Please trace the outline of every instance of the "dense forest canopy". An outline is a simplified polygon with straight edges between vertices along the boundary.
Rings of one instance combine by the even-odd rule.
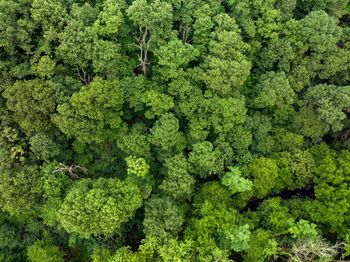
[[[282,261],[327,261],[350,259],[350,0],[0,0],[0,261],[51,261],[136,262],[159,261],[169,262]]]

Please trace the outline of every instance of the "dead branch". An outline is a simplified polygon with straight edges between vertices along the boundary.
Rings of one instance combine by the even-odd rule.
[[[148,53],[150,45],[151,39],[149,35],[149,33],[147,27],[144,31],[140,30],[141,31],[141,35],[139,37],[135,36],[134,36],[137,42],[136,46],[140,51],[139,56],[138,54],[138,59],[140,63],[138,66],[140,67],[143,74],[145,77],[147,74],[147,67],[150,63],[148,60]]]
[[[55,173],[58,172],[69,175],[72,179],[77,179],[81,178],[76,174],[80,171],[87,175],[88,170],[86,168],[79,165],[65,165],[61,163],[60,162],[60,166],[56,168],[53,172]]]
[[[189,37],[189,33],[190,35],[191,28],[190,26],[181,24],[179,30],[181,34],[182,39],[184,43],[188,43],[190,42]]]
[[[342,133],[340,137],[340,141],[343,142],[345,142],[350,136],[350,128],[346,129],[342,132]]]
[[[86,73],[84,69],[82,67],[80,68],[77,66],[76,68],[77,72],[76,74],[82,82],[83,82],[87,85],[92,81],[92,77]]]

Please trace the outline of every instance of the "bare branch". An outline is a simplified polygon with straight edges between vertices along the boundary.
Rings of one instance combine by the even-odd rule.
[[[79,68],[77,65],[76,67],[77,72],[76,74],[82,82],[83,82],[87,85],[92,81],[92,77],[85,72],[84,68]]]
[[[82,167],[79,165],[65,165],[61,163],[60,162],[60,167],[58,167],[52,172],[56,173],[58,172],[69,175],[70,177],[74,179],[79,179],[80,177],[76,174],[80,171],[87,175],[88,170],[84,167]]]
[[[181,24],[179,30],[181,34],[182,39],[184,43],[189,43],[190,41],[189,36],[191,29],[192,28],[188,25],[185,25]]]
[[[138,66],[140,67],[143,74],[145,77],[147,74],[147,65],[151,64],[150,63],[148,60],[148,53],[150,45],[151,39],[150,35],[149,37],[149,32],[147,28],[146,27],[144,31],[143,32],[140,28],[141,35],[137,37],[138,36],[134,36],[134,37],[137,42],[136,46],[140,51],[139,56],[138,54],[138,59],[140,63]]]

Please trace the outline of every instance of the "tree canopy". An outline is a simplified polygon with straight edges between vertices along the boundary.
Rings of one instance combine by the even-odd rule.
[[[0,261],[55,261],[133,262],[290,261],[329,261],[350,259],[350,0],[54,0],[0,0]]]

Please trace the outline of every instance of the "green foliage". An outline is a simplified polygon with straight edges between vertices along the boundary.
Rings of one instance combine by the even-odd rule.
[[[319,159],[323,159],[318,164],[315,170],[315,175],[314,179],[315,187],[315,201],[308,201],[304,207],[308,215],[310,221],[315,222],[322,228],[327,228],[330,232],[347,233],[347,231],[343,226],[348,217],[349,205],[347,199],[349,196],[350,192],[348,188],[348,179],[343,175],[349,173],[349,160],[350,155],[347,151],[332,155],[332,151],[329,151],[326,156],[318,155]]]
[[[332,85],[318,85],[308,89],[307,93],[305,94],[303,104],[316,109],[317,114],[319,119],[327,125],[327,131],[332,128],[332,131],[338,131],[342,130],[343,126],[342,122],[346,117],[343,111],[347,109],[349,105],[350,97],[350,87],[348,86],[337,87]]]
[[[121,116],[122,114],[121,110],[123,102],[123,91],[118,82],[119,81],[107,81],[97,78],[88,86],[83,87],[81,91],[74,94],[68,103],[62,104],[58,106],[58,114],[54,116],[54,120],[57,126],[66,134],[70,137],[74,136],[80,141],[86,143],[99,143],[110,140],[113,136],[114,132],[119,130],[122,126]]]
[[[295,112],[293,119],[293,126],[296,131],[304,136],[313,139],[311,140],[319,141],[322,136],[326,133],[327,129],[327,125],[325,122],[318,118],[318,116],[314,110],[310,108],[306,107],[302,107],[299,112]]]
[[[161,241],[154,237],[147,237],[142,243],[142,244],[137,252],[131,252],[128,248],[124,247],[117,250],[115,254],[109,261],[113,262],[126,261],[149,261],[156,260],[168,262],[172,261],[179,262],[185,261],[186,262],[194,261],[196,255],[192,241],[180,241],[174,238],[169,238],[165,241]]]
[[[329,16],[323,11],[314,11],[309,14],[301,20],[301,29],[298,34],[301,38],[304,44],[312,51],[321,53],[335,49],[335,45],[341,34],[341,29],[337,26],[336,21],[333,17]]]
[[[13,118],[23,130],[25,132],[29,134],[34,134],[38,132],[48,132],[52,129],[51,116],[55,111],[56,104],[55,97],[55,91],[53,83],[40,80],[33,80],[29,81],[18,81],[7,87],[3,93],[3,95],[7,100],[6,104],[9,110],[13,111]]]
[[[53,245],[47,245],[41,240],[37,240],[33,245],[29,246],[27,251],[28,261],[35,262],[45,261],[56,262],[62,262],[64,261],[63,257],[63,253],[59,250],[57,246]]]
[[[151,147],[149,142],[147,139],[145,127],[141,125],[136,125],[126,133],[123,132],[119,133],[116,139],[116,142],[119,148],[123,151],[126,156],[132,155],[136,157],[143,158],[149,160],[151,157],[151,151],[150,153]]]
[[[26,220],[38,215],[42,202],[43,184],[40,177],[40,173],[37,166],[28,166],[20,169],[16,169],[6,172],[1,172],[0,177],[1,177],[0,190],[0,205],[1,209],[17,219],[21,221]]]
[[[350,249],[349,242],[350,238],[349,240],[349,235],[347,235],[344,237],[344,241],[342,242],[343,246],[343,252],[344,252],[341,257],[341,259],[345,258],[349,256],[349,251]]]
[[[110,251],[106,248],[96,248],[91,256],[93,262],[102,262],[107,261],[109,260],[111,256]]]
[[[276,186],[279,173],[279,169],[277,164],[275,160],[263,157],[259,157],[261,158],[257,158],[243,169],[243,174],[244,174],[253,181],[253,191],[255,196],[259,198],[263,198],[272,192]]]
[[[165,38],[169,37],[171,34],[171,26],[173,18],[172,9],[172,5],[164,1],[157,0],[153,1],[141,0],[136,0],[131,4],[126,12],[129,17],[136,26],[141,29],[149,30],[152,36],[151,35],[152,42],[163,42]],[[163,37],[163,39],[160,38]]]
[[[166,114],[162,115],[151,130],[151,134],[150,139],[151,143],[158,147],[163,151],[168,151],[172,149],[176,152],[180,151],[184,148],[185,144],[185,140],[182,133],[179,129],[180,128],[178,119],[171,113]]]
[[[246,253],[244,257],[244,261],[264,261],[272,257],[277,257],[277,256],[280,251],[279,252],[278,242],[274,239],[269,231],[261,230],[263,229],[257,229],[251,236],[249,244],[249,248]]]
[[[240,226],[230,230],[226,231],[223,232],[222,235],[219,240],[219,246],[220,246],[225,249],[234,250],[232,251],[238,252],[243,251],[249,248],[249,244],[248,244],[250,237],[250,233],[248,224],[243,226]]]
[[[143,222],[144,229],[144,233],[148,236],[155,236],[159,238],[166,238],[170,236],[175,236],[181,229],[183,222],[183,217],[182,213],[175,203],[169,199],[165,198],[160,198],[156,196],[152,196],[145,204],[145,218]]]
[[[42,171],[41,170],[42,175],[41,179],[43,184],[43,191],[44,203],[41,210],[41,216],[46,224],[53,225],[57,222],[58,218],[58,211],[62,204],[64,197],[66,193],[73,183],[69,175],[56,171],[62,166],[55,162],[50,162],[43,166]]]
[[[232,168],[231,166],[229,173],[228,171],[221,179],[221,183],[229,189],[232,194],[248,191],[252,189],[253,184],[251,181],[244,178],[242,176],[240,168],[236,167]]]
[[[283,232],[289,229],[290,225],[290,221],[293,221],[293,218],[289,211],[288,207],[284,206],[280,198],[271,198],[266,200],[260,205],[257,213],[261,218],[260,223],[266,228],[274,232]]]
[[[153,119],[157,116],[161,116],[167,112],[172,108],[174,107],[174,103],[172,98],[164,94],[158,92],[154,90],[149,90],[142,94],[141,100],[147,107],[151,108],[145,112],[145,116],[149,119]]]
[[[25,143],[21,137],[19,131],[11,127],[5,126],[1,131],[0,136],[1,140],[0,155],[0,167],[4,170],[8,170],[16,164],[23,163],[25,159],[24,155],[25,151]]]
[[[183,68],[188,67],[189,62],[195,59],[199,54],[198,50],[191,45],[183,42],[178,39],[170,40],[167,44],[161,46],[159,50],[155,52],[157,57],[159,58],[160,72],[165,79],[174,78],[181,76],[184,72]]]
[[[37,159],[44,160],[48,160],[53,158],[59,155],[60,153],[60,149],[58,145],[47,136],[43,134],[37,134],[30,138],[29,142],[30,144],[30,149],[34,154]]]
[[[129,156],[129,157],[125,159],[127,164],[127,171],[128,175],[135,175],[138,177],[145,177],[149,172],[149,166],[143,158],[137,158],[133,156]]]
[[[259,82],[256,88],[256,96],[253,101],[253,106],[256,108],[272,108],[276,107],[279,108],[285,105],[291,104],[294,102],[295,94],[289,83],[289,82],[284,72],[277,73],[273,72],[268,72],[260,77]]]
[[[236,217],[237,211],[229,206],[230,198],[229,199],[230,193],[217,182],[210,183],[204,184],[194,201],[194,215],[191,219],[189,225],[185,231],[185,238],[195,240],[198,246],[197,248],[201,257],[207,257],[207,259],[211,259],[215,258],[217,250],[220,246],[225,250],[246,248],[246,242],[249,237],[249,233],[246,227],[236,227],[237,218]],[[239,232],[238,237],[232,234]],[[226,255],[222,256],[227,259]]]
[[[188,170],[189,168],[188,163],[185,158],[181,155],[177,155],[173,157],[168,159],[165,164],[166,171],[165,177],[159,187],[165,194],[170,196],[177,200],[189,199],[192,194],[195,181],[195,179],[189,174]]]
[[[55,68],[56,66],[55,61],[54,61],[48,56],[45,56],[41,57],[35,69],[36,69],[37,74],[42,78],[46,78],[45,77],[49,78],[53,76],[54,74]]]
[[[192,167],[191,170],[193,173],[197,174],[202,177],[210,176],[211,175],[221,173],[223,169],[223,162],[221,158],[220,159],[220,154],[219,150],[215,149],[212,144],[208,141],[198,143],[194,144],[193,149],[190,154],[188,160]]]
[[[101,178],[95,181],[87,179],[82,179],[71,188],[64,200],[58,214],[59,221],[66,230],[71,233],[76,233],[88,239],[91,235],[97,236],[103,234],[107,236],[111,236],[121,229],[122,224],[128,221],[134,214],[136,209],[140,207],[142,203],[142,198],[138,187],[128,182],[124,182],[117,179],[111,179]]]
[[[249,45],[243,42],[240,35],[237,27],[235,24],[228,30],[219,30],[214,33],[214,39],[210,42],[209,49],[210,51],[203,64],[203,78],[209,90],[216,94],[223,96],[239,94],[239,87],[244,83],[248,76],[251,68],[251,64],[248,60],[245,54],[249,49]],[[231,18],[225,17],[228,19],[233,19]]]
[[[216,97],[206,101],[210,103],[211,114],[211,118],[212,125],[216,133],[221,133],[225,132],[226,133],[231,130],[233,126],[244,123],[246,119],[246,111],[245,104],[243,100],[234,98],[216,98]]]
[[[309,188],[312,183],[313,175],[313,171],[315,167],[315,161],[313,156],[307,151],[296,150],[293,152],[283,152],[276,154],[276,158],[279,169],[279,185],[281,189],[284,188],[291,190],[306,188]]]
[[[350,0],[151,0],[0,0],[0,261],[129,261],[133,262],[164,261],[204,262],[211,261],[330,261],[335,258],[347,259],[350,225]]]
[[[298,223],[290,227],[288,230],[292,236],[293,238],[306,239],[317,239],[318,235],[318,233],[316,230],[316,225],[312,223],[311,224],[306,220],[301,219]]]
[[[104,10],[99,13],[98,18],[94,23],[94,27],[98,33],[102,35],[106,35],[117,34],[118,31],[123,22],[123,15],[120,9],[119,3],[111,0],[110,0],[103,2],[103,9]]]

